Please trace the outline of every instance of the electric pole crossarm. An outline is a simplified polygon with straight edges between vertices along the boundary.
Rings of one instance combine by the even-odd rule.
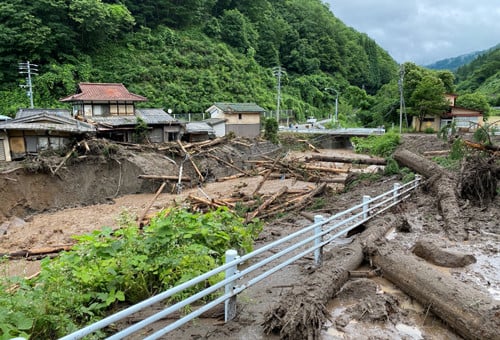
[[[22,88],[28,87],[28,90],[27,95],[29,96],[30,100],[30,108],[34,108],[33,97],[32,75],[37,75],[38,73],[38,65],[36,64],[31,64],[29,61],[25,63],[19,63],[19,69],[20,69],[19,73],[23,74],[27,74],[27,79],[26,77],[27,85],[21,85]]]

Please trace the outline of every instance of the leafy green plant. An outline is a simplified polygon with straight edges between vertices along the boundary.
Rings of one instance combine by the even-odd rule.
[[[279,143],[278,134],[278,122],[273,118],[267,118],[264,123],[264,138],[270,141],[274,144],[278,144]]]
[[[137,143],[141,143],[145,141],[147,136],[148,129],[148,125],[147,124],[142,118],[138,117],[136,119],[136,124],[134,128],[133,140]]]
[[[256,221],[244,225],[244,219],[223,208],[204,214],[192,213],[180,208],[170,208],[159,213],[143,231],[133,223],[127,211],[119,217],[124,226],[117,230],[106,227],[88,234],[75,237],[78,241],[71,251],[61,253],[57,259],[43,259],[41,274],[33,280],[17,279],[0,279],[0,339],[21,336],[39,339],[53,339],[73,331],[85,324],[95,321],[121,305],[134,303],[174,286],[187,281],[223,263],[225,251],[229,249],[237,249],[241,254],[251,251],[254,239],[262,229],[262,224]],[[191,289],[174,296],[174,300],[181,299],[222,279],[222,273]],[[10,290],[5,287],[16,287]]]
[[[355,151],[359,153],[365,153],[370,154],[375,156],[388,157],[392,154],[400,143],[400,135],[394,131],[390,131],[382,135],[375,135],[367,137],[353,137],[352,140],[354,147]]]

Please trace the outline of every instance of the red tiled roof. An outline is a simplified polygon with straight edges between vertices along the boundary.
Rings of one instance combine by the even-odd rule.
[[[123,84],[119,83],[79,83],[79,92],[59,100],[62,102],[87,101],[146,101],[147,98],[129,92]]]

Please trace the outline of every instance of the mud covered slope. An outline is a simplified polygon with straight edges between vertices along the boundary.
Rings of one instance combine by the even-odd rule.
[[[141,175],[152,175],[178,177],[182,165],[182,176],[193,179],[189,185],[194,186],[200,181],[197,171],[202,173],[203,181],[212,181],[217,177],[228,176],[235,172],[234,168],[245,168],[244,161],[261,154],[277,151],[277,146],[267,142],[257,141],[243,141],[221,139],[215,148],[204,148],[200,145],[185,146],[196,150],[188,150],[192,163],[176,142],[158,146],[136,145],[121,145],[102,140],[87,141],[86,148],[77,148],[69,158],[54,155],[39,157],[21,162],[3,163],[0,167],[0,222],[13,216],[22,217],[32,214],[52,210],[103,203],[123,195],[141,193],[151,193],[157,190],[161,182],[138,178]],[[164,192],[172,192],[175,188],[176,180],[170,182]]]

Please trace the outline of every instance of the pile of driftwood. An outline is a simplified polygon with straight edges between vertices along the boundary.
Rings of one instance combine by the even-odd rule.
[[[256,218],[269,218],[288,211],[301,209],[309,204],[315,196],[319,195],[324,192],[327,184],[323,183],[313,188],[299,189],[290,189],[286,186],[281,187],[278,191],[272,194],[262,194],[255,192],[251,195],[240,193],[234,193],[231,197],[220,199],[211,199],[208,197],[201,197],[191,194],[187,199],[190,204],[191,210],[203,212],[221,207],[225,207],[230,210],[236,213],[239,211],[246,211],[245,222],[249,222]]]
[[[431,312],[443,320],[460,335],[468,339],[497,339],[500,322],[498,315],[500,304],[483,291],[474,285],[464,283],[450,276],[443,276],[441,272],[425,262],[417,259],[399,245],[386,242],[383,237],[390,229],[403,229],[405,220],[399,215],[387,214],[366,223],[366,230],[350,244],[338,250],[342,254],[336,255],[318,270],[312,273],[306,285],[298,285],[281,298],[279,302],[266,313],[263,325],[265,333],[278,333],[281,339],[318,339],[320,335],[320,327],[328,315],[325,305],[338,292],[364,260],[370,263],[388,279],[405,292],[420,302],[426,309],[426,315]],[[450,239],[467,239],[467,235],[461,214],[456,190],[458,178],[425,157],[400,148],[393,156],[402,165],[409,167],[427,178],[425,185],[427,189],[434,193],[444,218],[446,231]],[[475,258],[470,254],[455,253],[448,251],[431,239],[417,241],[413,248],[413,254],[433,264],[448,267],[461,267],[475,262]],[[485,197],[491,190],[493,180],[498,174],[498,167],[489,167],[495,169],[486,171],[487,166],[482,162],[476,161],[477,166],[468,165],[469,172],[476,174],[466,178],[475,178],[475,182],[467,186],[475,194]]]

